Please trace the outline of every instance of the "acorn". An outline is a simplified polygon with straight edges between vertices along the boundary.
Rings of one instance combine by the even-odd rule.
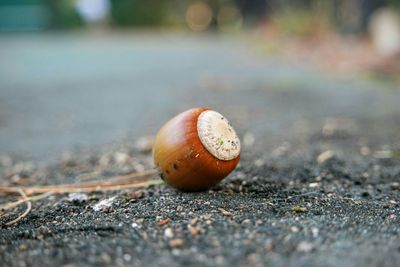
[[[153,151],[153,156],[155,165],[159,172],[162,179],[168,184],[173,187],[183,191],[202,191],[210,188],[218,183],[235,169],[240,159],[240,141],[234,129],[225,117],[218,112],[205,108],[200,107],[187,110],[179,114],[170,120],[161,128],[156,136]]]

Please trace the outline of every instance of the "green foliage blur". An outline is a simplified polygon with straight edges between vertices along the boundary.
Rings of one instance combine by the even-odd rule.
[[[110,9],[102,24],[114,27],[151,27],[170,26],[178,28],[187,27],[187,11],[190,5],[200,2],[208,6],[211,11],[211,21],[207,29],[216,28],[221,10],[225,7],[235,7],[239,15],[228,17],[223,21],[237,19],[242,25],[250,27],[266,21],[271,22],[283,33],[290,35],[303,36],[309,36],[328,29],[336,29],[343,32],[351,32],[355,33],[365,31],[368,20],[373,11],[382,6],[387,5],[396,10],[400,10],[400,0],[269,0],[172,0],[109,0]],[[77,9],[77,0],[0,0],[0,30],[25,30],[36,29],[40,30],[53,29],[71,29],[83,27],[87,24]],[[260,16],[257,23],[253,23],[256,16]],[[231,21],[231,25],[236,25],[235,21]],[[201,19],[201,15],[193,19]],[[232,16],[232,13],[224,13]]]
[[[46,5],[49,9],[50,16],[49,27],[52,29],[67,29],[80,27],[84,25],[84,22],[76,10],[74,5],[74,1],[68,0],[59,0],[55,1],[51,0],[44,1]]]
[[[153,26],[162,25],[165,21],[164,19],[166,15],[166,1],[152,0],[111,0],[111,24],[119,26]]]

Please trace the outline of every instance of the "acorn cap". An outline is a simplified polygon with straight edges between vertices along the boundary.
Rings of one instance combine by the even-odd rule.
[[[206,110],[199,115],[197,123],[197,129],[199,138],[204,147],[216,158],[222,160],[226,160],[226,161],[234,159],[239,156],[240,152],[240,141],[235,131],[228,121],[224,116],[217,112],[212,110]]]

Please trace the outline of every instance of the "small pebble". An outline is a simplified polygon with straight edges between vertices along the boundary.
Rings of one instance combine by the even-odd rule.
[[[189,230],[192,236],[196,236],[200,234],[200,228],[196,227],[190,227]]]
[[[328,150],[324,152],[322,152],[322,153],[318,155],[317,160],[318,164],[322,164],[328,160],[334,157],[335,155],[335,154],[332,150]]]
[[[212,215],[210,214],[206,214],[201,217],[205,220],[210,220],[212,217]]]
[[[261,159],[256,159],[254,162],[254,164],[256,167],[260,167],[264,165],[265,164],[264,160],[260,158]]]
[[[215,263],[218,265],[224,265],[225,263],[225,259],[224,257],[220,255],[221,256],[217,256],[215,259]]]
[[[110,157],[107,155],[102,155],[99,160],[98,162],[99,166],[103,167],[103,168],[108,166],[110,163]]]
[[[70,193],[68,196],[67,201],[80,204],[81,203],[86,202],[88,200],[88,196],[86,194],[82,193]]]
[[[274,243],[271,239],[267,239],[267,241],[265,243],[264,248],[266,252],[270,252],[273,251],[274,247]]]
[[[184,241],[182,239],[176,238],[178,239],[172,239],[169,241],[169,245],[173,248],[180,248],[184,245]]]
[[[171,251],[172,255],[176,256],[180,256],[181,255],[181,251],[178,249],[172,249],[172,253]]]
[[[112,259],[111,258],[108,254],[104,253],[102,253],[100,257],[102,262],[106,264],[110,264]]]
[[[241,224],[251,224],[251,220],[250,219],[247,219],[243,220]]]
[[[128,254],[124,254],[123,257],[124,261],[128,261],[127,262],[131,261],[132,257],[132,256]]]
[[[366,156],[370,154],[371,152],[369,147],[365,146],[364,146],[360,148],[360,154],[364,156]]]
[[[164,235],[166,238],[170,238],[169,239],[174,237],[174,234],[172,228],[166,228],[164,231]]]
[[[196,217],[192,219],[189,223],[189,225],[194,226],[196,225],[198,221],[198,217]]]
[[[314,245],[312,243],[305,241],[303,241],[299,243],[297,247],[297,251],[307,253],[307,252],[311,252],[314,248]]]
[[[298,206],[294,206],[296,207],[292,207],[291,210],[293,212],[299,213],[306,212],[307,210],[307,208]]]
[[[128,164],[132,162],[132,160],[128,154],[124,152],[116,152],[114,155],[114,160],[117,164],[122,165]]]
[[[127,196],[131,199],[139,199],[144,197],[144,192],[143,190],[139,190],[137,191],[133,191],[128,193]]]
[[[155,136],[151,135],[145,135],[147,136],[143,136],[137,139],[134,145],[135,149],[139,151],[139,152],[146,153],[151,152],[152,149],[154,144],[155,138]]]
[[[97,212],[100,211],[109,211],[109,210],[112,206],[116,198],[115,196],[104,200],[102,200],[93,206],[93,210]]]
[[[234,215],[230,212],[222,208],[218,208],[219,211],[225,216],[231,216]]]
[[[400,183],[398,182],[394,182],[390,184],[391,189],[396,189],[400,188]]]
[[[246,132],[243,137],[243,141],[242,142],[245,147],[251,147],[253,146],[255,142],[255,138],[254,134],[250,132]]]
[[[319,229],[315,227],[311,228],[311,231],[314,238],[318,237],[319,233]]]

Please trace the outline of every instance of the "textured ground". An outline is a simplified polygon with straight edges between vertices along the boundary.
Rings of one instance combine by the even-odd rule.
[[[3,224],[22,212],[22,207],[0,217],[0,266],[224,266],[395,266],[400,260],[400,127],[400,92],[397,85],[366,82],[354,76],[330,77],[302,63],[285,61],[260,54],[253,42],[215,37],[169,36],[131,33],[100,36],[68,35],[2,35],[0,45],[0,147],[1,152],[0,171],[2,184],[42,184],[69,182],[151,168],[151,155],[137,146],[136,139],[156,132],[166,119],[187,108],[200,105],[210,106],[228,117],[242,138],[243,150],[240,166],[222,183],[208,192],[191,194],[178,192],[164,185],[160,185],[141,190],[51,197],[34,203],[32,212],[15,226],[7,227]],[[95,210],[96,203],[108,199],[111,207]],[[1,203],[11,199],[2,197]]]

